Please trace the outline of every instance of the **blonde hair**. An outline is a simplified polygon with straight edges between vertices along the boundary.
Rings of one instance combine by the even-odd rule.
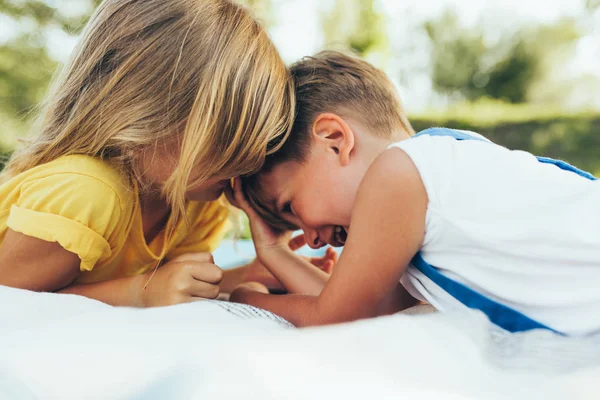
[[[81,154],[104,158],[135,178],[132,163],[134,155],[147,148],[176,139],[181,149],[175,170],[164,185],[163,193],[173,208],[173,220],[185,215],[185,191],[188,186],[196,186],[215,175],[230,177],[252,173],[260,168],[268,154],[278,149],[289,133],[295,106],[293,85],[287,69],[265,31],[245,9],[228,0],[105,0],[98,8],[83,32],[73,56],[56,79],[39,122],[37,134],[14,154],[3,173],[5,179],[64,155]],[[189,182],[191,170],[199,166],[203,168],[200,176]]]
[[[268,172],[278,165],[288,161],[302,163],[306,161],[311,143],[311,131],[315,120],[321,113],[330,112],[347,117],[351,117],[363,124],[371,135],[387,138],[391,138],[400,131],[413,136],[414,131],[404,111],[398,94],[393,84],[385,73],[362,59],[334,51],[323,51],[314,56],[306,57],[291,66],[291,74],[294,80],[296,99],[296,114],[291,134],[278,152],[268,156],[263,169],[257,174],[246,178],[243,186],[250,204],[272,228],[282,231],[298,229],[283,219],[276,208],[273,199],[269,199],[262,187],[260,180],[261,173]]]

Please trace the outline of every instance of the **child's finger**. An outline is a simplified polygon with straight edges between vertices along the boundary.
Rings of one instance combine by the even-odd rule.
[[[292,251],[298,250],[299,249],[305,245],[306,245],[306,239],[303,233],[299,235],[294,237],[288,242],[288,245]]]
[[[224,192],[227,199],[229,203],[235,207],[240,208],[240,207],[236,199],[232,188],[230,187],[232,186],[227,186]]]
[[[322,270],[328,274],[332,274],[331,273],[335,264],[335,262],[331,260],[327,261],[322,269]]]
[[[324,269],[323,268],[328,260],[325,259],[325,257],[314,257],[309,259],[310,263],[314,265],[320,269]]]
[[[326,258],[313,258],[309,261],[318,268],[325,272],[330,273],[335,263],[334,261],[325,259]]]
[[[242,190],[241,178],[234,178],[234,183],[233,188],[234,198],[236,202],[238,207],[245,211],[247,214],[252,211],[253,211],[246,199]]]
[[[247,215],[251,220],[260,219],[259,215],[256,212],[250,205],[246,199],[245,195],[242,189],[242,179],[238,177],[234,179],[233,191],[238,208],[242,209]]]
[[[234,184],[233,188],[235,197],[235,199],[240,206],[243,207],[249,207],[249,205],[246,199],[242,189],[242,182],[240,177],[234,179]]]
[[[334,263],[338,261],[339,257],[339,255],[337,251],[331,247],[329,247],[326,252],[326,257],[334,262]]]

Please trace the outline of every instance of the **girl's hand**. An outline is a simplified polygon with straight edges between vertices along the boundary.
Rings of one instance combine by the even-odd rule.
[[[153,277],[151,272],[142,276],[145,286],[141,292],[142,305],[148,307],[155,306],[164,306],[206,299],[216,299],[219,294],[219,284],[223,276],[223,271],[215,265],[212,255],[208,253],[188,253],[176,258],[157,269]]]
[[[264,250],[287,248],[291,238],[292,232],[276,232],[266,223],[263,220],[249,204],[246,199],[243,193],[241,179],[235,177],[233,188],[227,188],[225,192],[226,196],[231,204],[239,208],[245,212],[249,219],[253,242],[259,258]]]

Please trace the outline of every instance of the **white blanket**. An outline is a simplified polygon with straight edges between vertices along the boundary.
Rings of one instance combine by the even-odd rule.
[[[422,316],[400,315],[329,327],[300,330],[289,327],[285,322],[264,311],[211,301],[145,310],[112,307],[77,296],[33,293],[0,287],[0,399],[355,399],[425,399],[600,399],[600,338],[577,339],[560,337],[544,331],[513,335],[495,329],[479,312],[463,316],[438,314]]]

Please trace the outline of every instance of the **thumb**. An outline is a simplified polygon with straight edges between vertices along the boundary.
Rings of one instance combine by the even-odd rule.
[[[288,243],[288,245],[292,251],[293,251],[297,250],[306,245],[306,239],[304,234],[300,234],[300,235],[293,237]]]
[[[331,273],[335,264],[334,261],[330,260],[326,262],[321,269],[328,274],[332,274]]]
[[[227,199],[230,204],[237,208],[240,208],[240,206],[235,198],[234,191],[233,193],[233,189],[229,184],[225,189],[224,193]]]
[[[248,202],[242,189],[242,182],[241,178],[237,177],[234,179],[233,190],[233,197],[236,206],[243,210],[251,219],[258,217],[258,215],[250,205]]]

